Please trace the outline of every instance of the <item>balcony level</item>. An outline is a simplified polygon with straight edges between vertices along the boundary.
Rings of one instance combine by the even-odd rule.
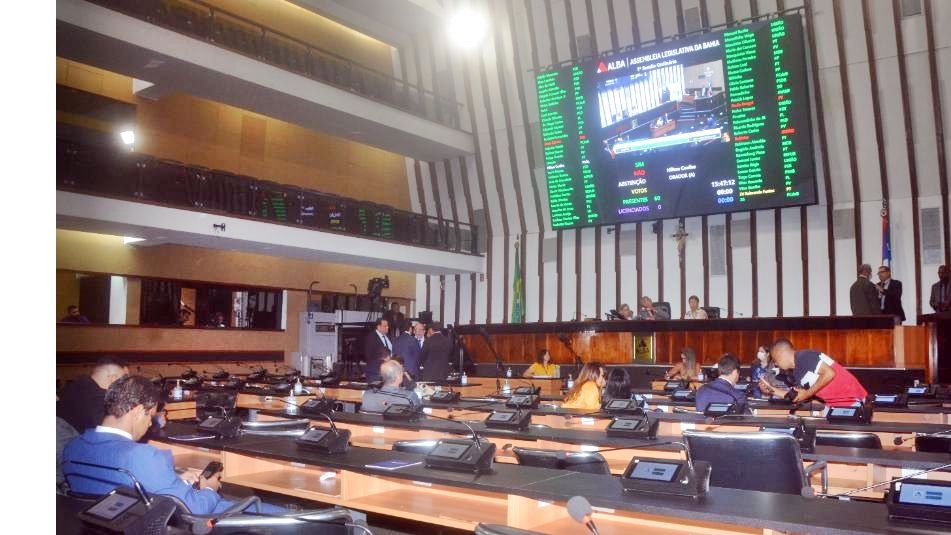
[[[169,243],[255,253],[309,260],[324,261],[426,274],[471,273],[484,271],[484,258],[471,252],[477,251],[478,228],[459,222],[442,220],[386,206],[282,184],[133,153],[125,153],[57,141],[57,228],[141,238],[138,247]]]
[[[209,7],[197,1],[161,2],[157,0],[57,0],[57,56],[136,78],[140,96],[153,99],[177,91],[235,106],[308,128],[419,159],[432,161],[474,153],[473,135],[457,128],[458,104],[269,29]]]

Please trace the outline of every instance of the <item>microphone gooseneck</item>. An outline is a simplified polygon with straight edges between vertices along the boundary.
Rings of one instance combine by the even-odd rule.
[[[920,437],[935,437],[946,436],[951,434],[951,429],[946,429],[946,430],[928,434],[911,435],[913,436],[903,438],[901,437],[895,437],[893,441],[894,445],[901,445],[905,442],[912,439]]]
[[[338,429],[336,428],[335,423],[332,418],[328,415],[322,412],[317,412],[317,414],[325,418],[329,423],[332,430],[335,435],[339,435]],[[291,406],[302,408],[302,406],[298,404],[287,401],[281,398],[274,398],[276,400]]]
[[[852,494],[872,489],[908,479],[911,479],[931,472],[940,471],[951,467],[951,462],[943,465],[929,469],[920,471],[909,475],[882,482],[861,488],[852,490],[842,493],[832,495],[826,494],[817,494],[818,497],[833,498],[845,497]]]

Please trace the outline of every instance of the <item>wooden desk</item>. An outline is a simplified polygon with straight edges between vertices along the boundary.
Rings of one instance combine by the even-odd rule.
[[[150,442],[157,447],[171,449],[177,460],[193,454],[216,456],[223,462],[225,482],[346,507],[462,529],[473,529],[477,522],[498,523],[550,533],[580,532],[581,528],[569,519],[565,504],[572,495],[585,495],[596,508],[595,519],[602,534],[641,533],[731,533],[818,532],[835,534],[856,533],[928,533],[890,522],[883,504],[826,500],[809,500],[795,496],[715,488],[703,499],[696,501],[622,493],[617,478],[498,463],[491,474],[476,475],[428,469],[420,465],[393,472],[375,473],[364,465],[387,459],[422,460],[419,455],[356,447],[341,455],[324,455],[298,448],[290,438],[243,437],[235,439],[209,441],[202,446],[173,444],[162,438]],[[171,432],[187,432],[191,429],[171,422]],[[320,479],[323,474],[334,474],[329,478]]]

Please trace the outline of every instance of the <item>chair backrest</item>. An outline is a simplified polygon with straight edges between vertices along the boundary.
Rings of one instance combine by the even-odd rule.
[[[752,433],[737,433],[694,431],[687,430],[683,434],[686,444],[694,460],[708,461],[711,465],[711,486],[758,491],[799,495],[808,484],[804,471],[798,442],[791,436],[772,432]]]
[[[196,395],[196,418],[203,419],[210,415],[222,415],[221,407],[226,409],[229,414],[235,412],[237,397],[237,392],[230,390],[209,390],[207,391],[199,391]]]
[[[434,439],[424,439],[420,440],[402,440],[394,442],[391,450],[395,451],[420,454],[428,454],[435,446],[438,440]]]
[[[653,303],[655,310],[663,310],[666,314],[666,318],[671,318],[671,306],[669,302],[660,301]]]
[[[720,319],[720,307],[701,307],[707,314],[708,319]]]
[[[56,481],[58,490],[66,482],[61,467],[62,453],[65,446],[69,441],[78,436],[78,432],[67,422],[60,417],[56,417]]]
[[[611,473],[608,463],[600,453],[594,452],[574,452],[516,447],[512,450],[520,465],[566,470],[578,472],[608,475]]]
[[[851,432],[845,433],[825,431],[817,431],[816,436],[816,445],[873,449],[882,449],[881,439],[877,434],[868,432]]]

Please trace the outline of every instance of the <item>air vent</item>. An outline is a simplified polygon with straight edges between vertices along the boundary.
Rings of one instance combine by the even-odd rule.
[[[586,34],[577,36],[576,39],[577,52],[580,58],[594,55],[595,51],[593,47],[593,41],[590,35]]]
[[[922,258],[922,264],[939,264],[942,259],[941,243],[940,216],[940,208],[924,208],[920,210],[920,214]]]
[[[725,225],[713,225],[709,227],[709,234],[710,274],[713,276],[721,276],[726,274]]]
[[[557,262],[557,238],[553,237],[551,238],[546,238],[542,243],[542,254],[543,262]]]
[[[855,239],[854,229],[854,209],[851,208],[833,209],[833,233],[834,239]]]
[[[921,0],[901,0],[901,15],[903,18],[922,14],[922,5]]]
[[[684,10],[683,14],[684,22],[685,32],[690,33],[701,29],[701,20],[699,7],[691,7]]]
[[[731,223],[731,243],[732,247],[750,247],[751,242],[750,235],[750,219],[736,219],[734,218]]]

